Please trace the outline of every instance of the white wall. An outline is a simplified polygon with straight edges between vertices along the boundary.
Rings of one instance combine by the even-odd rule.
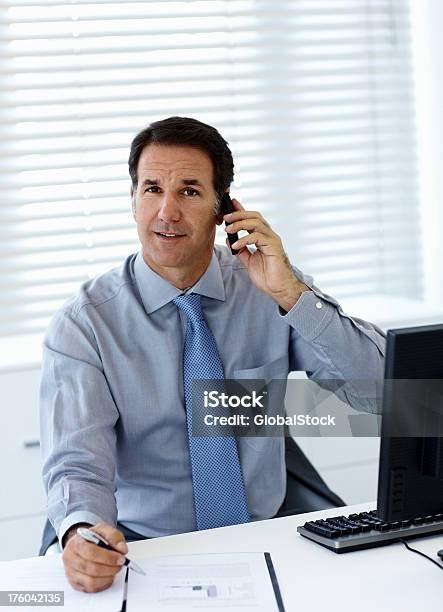
[[[45,516],[45,499],[40,474],[40,448],[34,444],[39,438],[38,392],[39,380],[39,367],[34,369],[11,372],[0,372],[0,395],[2,399],[2,433],[0,451],[0,537],[0,561],[38,554],[38,549]]]
[[[443,81],[441,77],[443,68],[443,38],[441,33],[443,25],[443,2],[439,0],[410,0],[413,42],[413,53],[416,107],[420,202],[423,213],[423,222],[422,226],[426,272],[427,300],[432,304],[443,305],[443,174],[442,170],[443,150]]]

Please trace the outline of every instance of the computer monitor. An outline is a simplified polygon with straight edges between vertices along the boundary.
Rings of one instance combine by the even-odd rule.
[[[387,334],[387,343],[384,380],[383,407],[377,507],[377,515],[386,522],[399,521],[422,516],[443,513],[443,440],[440,426],[429,428],[429,424],[443,422],[443,402],[436,392],[431,402],[416,401],[415,393],[428,386],[443,388],[443,325],[426,326],[389,330]],[[402,410],[412,410],[416,411],[413,428],[422,429],[416,437],[407,435],[394,436],[390,435],[393,430],[389,428],[393,422],[399,422],[406,417]],[[413,393],[403,402],[397,397],[401,389],[403,380],[406,385],[412,385]],[[400,383],[398,387],[390,382],[398,379]],[[429,416],[430,412],[434,415],[434,419]]]

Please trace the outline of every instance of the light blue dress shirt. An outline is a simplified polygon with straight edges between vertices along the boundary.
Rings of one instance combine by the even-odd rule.
[[[75,522],[120,522],[142,535],[153,537],[192,531],[196,528],[185,413],[182,364],[187,317],[171,302],[181,291],[151,270],[140,253],[132,255],[119,267],[81,285],[80,291],[55,314],[44,340],[41,391],[41,436],[43,459],[43,478],[48,498],[48,515],[60,539]],[[216,245],[209,267],[190,291],[201,294],[204,315],[217,343],[226,378],[286,378],[290,371],[306,371],[311,378],[382,379],[383,373],[384,334],[375,326],[344,314],[337,302],[314,286],[311,279],[295,268],[296,275],[313,290],[304,292],[291,310],[284,315],[276,303],[253,285],[244,266],[225,247]],[[238,438],[239,453],[252,521],[274,517],[284,500],[286,484],[283,438]],[[374,399],[368,398],[366,409],[374,412]],[[340,392],[348,402],[353,403],[344,386]]]

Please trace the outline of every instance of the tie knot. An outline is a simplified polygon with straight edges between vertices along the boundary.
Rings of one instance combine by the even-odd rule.
[[[204,319],[202,310],[201,301],[201,296],[198,294],[183,294],[185,295],[180,295],[173,299],[174,304],[188,316],[190,320],[196,321]]]

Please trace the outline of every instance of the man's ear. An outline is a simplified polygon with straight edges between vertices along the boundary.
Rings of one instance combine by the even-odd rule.
[[[223,216],[224,212],[223,214],[222,205],[220,201],[220,211],[216,216],[216,223],[217,225],[221,225],[224,221]],[[229,190],[226,190],[225,193],[229,193]]]
[[[131,186],[130,190],[130,194],[132,210],[134,221],[136,218],[136,210],[135,193],[133,187]]]

